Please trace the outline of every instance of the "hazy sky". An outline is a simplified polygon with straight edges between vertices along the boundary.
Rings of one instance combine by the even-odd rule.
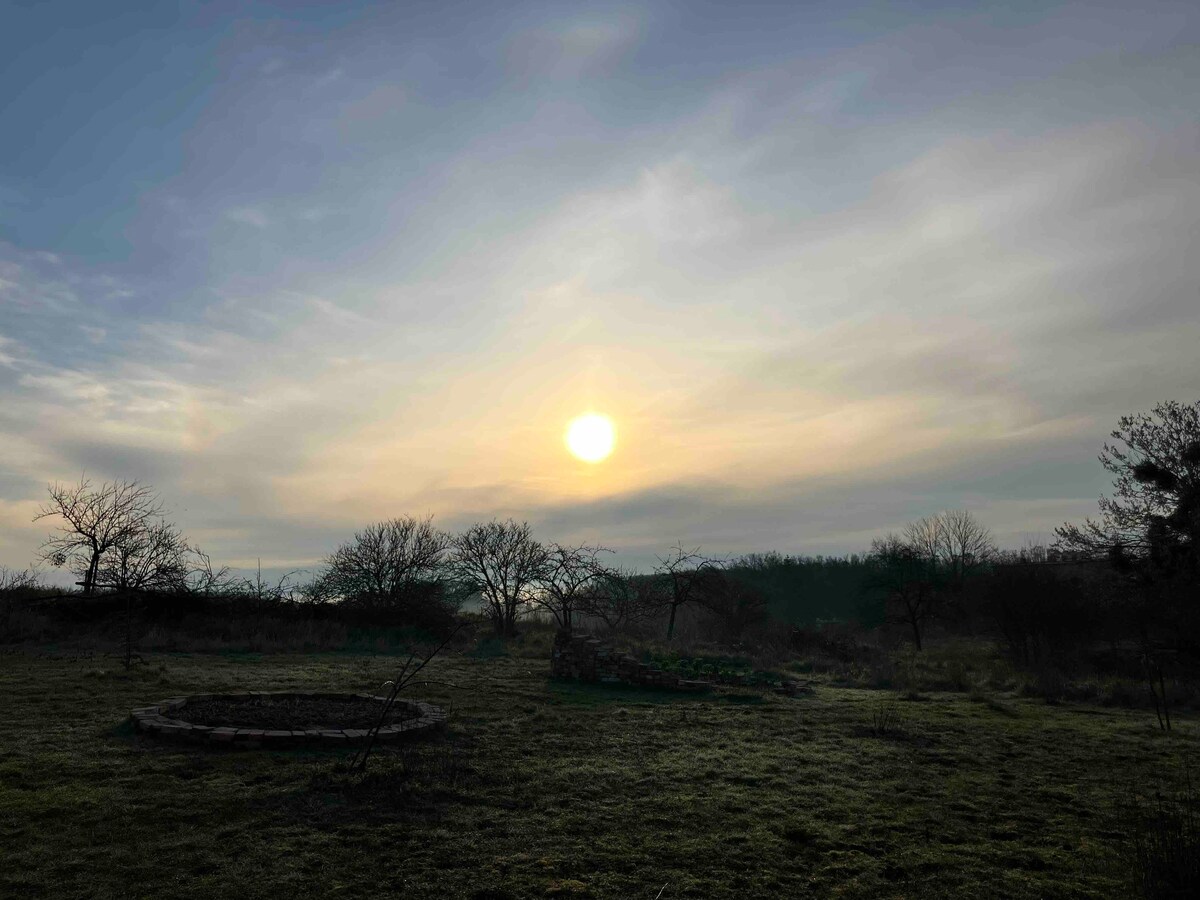
[[[545,539],[600,541],[640,565],[678,540],[711,551],[851,552],[915,516],[967,506],[1008,545],[1089,513],[1109,480],[1094,458],[1117,417],[1168,399],[1200,400],[1200,47],[1200,6],[1177,4],[595,3],[9,3],[0,12],[0,563],[24,566],[47,531],[30,521],[50,479],[136,477],[159,487],[181,527],[220,562],[277,569],[309,566],[363,524],[391,515],[431,513],[447,529],[494,516],[528,519]],[[615,455],[595,466],[571,458],[561,440],[569,418],[592,409],[611,415],[619,431]]]

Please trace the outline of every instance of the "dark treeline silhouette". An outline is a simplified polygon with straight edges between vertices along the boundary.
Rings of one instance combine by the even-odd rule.
[[[985,526],[964,509],[921,518],[875,540],[865,554],[831,557],[762,553],[721,560],[676,543],[648,573],[621,570],[604,547],[541,542],[526,522],[492,520],[453,534],[438,529],[430,518],[397,517],[366,526],[329,554],[315,571],[269,583],[218,568],[166,518],[156,491],[135,481],[54,485],[37,517],[56,526],[39,552],[40,562],[74,573],[78,590],[59,592],[40,586],[36,571],[0,571],[0,639],[8,642],[109,629],[119,636],[129,661],[141,636],[157,627],[202,631],[218,639],[306,628],[335,642],[369,629],[415,629],[444,635],[468,614],[503,638],[515,636],[529,618],[543,617],[560,628],[579,628],[661,642],[705,641],[726,646],[809,646],[831,628],[839,629],[837,656],[867,642],[906,643],[919,652],[944,637],[990,640],[1017,666],[1068,672],[1083,667],[1140,678],[1166,729],[1171,725],[1168,684],[1195,678],[1200,663],[1200,407],[1172,402],[1120,420],[1099,460],[1114,477],[1114,496],[1100,499],[1100,519],[1059,527],[1054,545],[1000,551]]]
[[[766,553],[745,555],[730,562],[725,569],[728,576],[762,592],[772,617],[796,626],[817,625],[826,622],[856,621],[867,629],[883,623],[883,605],[880,593],[871,589],[872,565],[866,555],[830,556],[807,556]]]

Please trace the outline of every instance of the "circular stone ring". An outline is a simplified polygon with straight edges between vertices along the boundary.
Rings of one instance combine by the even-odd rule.
[[[241,725],[204,725],[191,723],[180,717],[189,704],[210,701],[337,701],[348,702],[368,700],[385,703],[387,698],[368,694],[274,692],[249,692],[237,694],[208,694],[172,698],[132,710],[131,717],[136,731],[157,738],[182,742],[246,748],[326,748],[361,744],[367,740],[370,730],[364,728],[310,727],[303,730],[280,730]],[[445,726],[446,714],[441,708],[419,701],[397,699],[393,705],[393,717],[398,713],[400,719],[380,727],[376,740],[382,743],[390,743]]]

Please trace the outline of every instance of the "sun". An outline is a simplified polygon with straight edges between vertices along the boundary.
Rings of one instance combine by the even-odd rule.
[[[581,460],[590,463],[600,463],[611,454],[615,443],[616,432],[614,424],[610,418],[604,415],[595,413],[587,413],[574,419],[569,423],[565,436],[566,445],[572,454]]]

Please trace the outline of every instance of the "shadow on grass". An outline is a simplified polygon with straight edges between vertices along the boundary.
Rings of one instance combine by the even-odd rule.
[[[287,820],[298,821],[319,828],[336,828],[348,825],[392,823],[418,824],[439,821],[449,805],[492,805],[511,809],[529,805],[507,798],[490,798],[490,789],[499,787],[502,794],[508,794],[503,778],[488,768],[476,768],[469,742],[442,738],[382,749],[373,757],[366,773],[350,772],[346,762],[323,763],[315,761],[305,782],[268,804]]]
[[[763,694],[746,692],[730,693],[712,690],[696,693],[620,684],[603,684],[552,679],[547,682],[547,691],[550,703],[589,706],[607,704],[638,705],[649,705],[722,702],[747,705],[763,703]]]

